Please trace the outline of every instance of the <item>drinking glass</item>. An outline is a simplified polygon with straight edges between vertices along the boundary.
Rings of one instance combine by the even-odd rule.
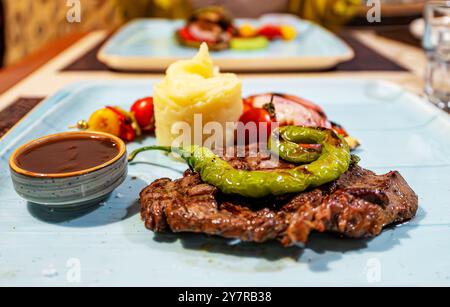
[[[429,100],[440,108],[450,111],[450,1],[429,1],[425,6],[424,14],[425,20],[425,30],[423,38],[423,46],[425,50],[427,58],[427,65],[425,77],[425,86],[424,91]]]

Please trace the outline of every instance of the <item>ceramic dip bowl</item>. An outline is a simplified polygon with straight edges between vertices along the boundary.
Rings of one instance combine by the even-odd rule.
[[[78,132],[66,132],[47,136],[34,140],[19,147],[12,155],[9,162],[13,184],[16,191],[21,197],[32,203],[54,207],[72,207],[97,204],[104,199],[125,180],[127,173],[127,163],[126,144],[120,139],[110,134],[95,132],[82,131]]]

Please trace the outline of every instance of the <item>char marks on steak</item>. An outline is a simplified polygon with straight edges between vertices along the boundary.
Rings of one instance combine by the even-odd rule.
[[[141,214],[147,228],[156,232],[166,231],[203,233],[246,241],[263,242],[274,239],[278,240],[285,246],[302,245],[306,242],[311,231],[330,231],[354,238],[370,237],[379,234],[385,226],[409,220],[415,215],[418,205],[418,197],[398,172],[392,171],[383,175],[377,175],[356,165],[352,164],[347,172],[335,181],[315,189],[293,195],[286,195],[261,199],[250,199],[221,193],[217,188],[202,181],[199,175],[189,170],[185,172],[183,178],[173,181],[164,177],[155,181],[141,192]],[[279,165],[270,165],[268,158],[253,157],[227,159],[236,168],[249,170],[293,167],[293,165],[281,161]]]

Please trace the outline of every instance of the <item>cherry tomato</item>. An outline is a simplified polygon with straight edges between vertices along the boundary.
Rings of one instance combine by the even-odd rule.
[[[214,44],[217,40],[216,36],[215,31],[221,31],[221,30],[220,26],[216,25],[212,25],[210,29],[209,27],[205,29],[200,25],[197,23],[192,23],[186,26],[186,30],[188,33],[187,37],[191,37],[191,41],[192,40],[199,42],[205,42],[208,44]]]
[[[178,33],[182,40],[187,41],[197,41],[197,40],[190,32],[188,28],[189,27],[184,27],[180,29],[179,28]]]
[[[152,97],[146,97],[136,101],[131,108],[131,113],[133,113],[136,120],[139,125],[143,131],[154,131],[154,106]]]
[[[256,123],[258,131],[258,137],[259,135],[259,127],[260,129],[259,123],[266,123],[267,125],[267,136],[269,137],[271,132],[274,127],[273,126],[273,122],[275,122],[268,111],[266,109],[262,108],[252,108],[247,111],[241,115],[239,121],[245,124],[252,122]],[[246,136],[246,141],[249,139],[247,133]]]
[[[247,99],[243,99],[243,110],[242,114],[246,113],[248,110],[249,112],[249,110],[254,108],[252,104],[252,101],[251,101]]]
[[[214,44],[215,40],[210,37],[209,37],[211,32],[205,31],[194,25],[188,25],[178,30],[178,33],[181,39],[186,42],[205,42],[208,44]]]
[[[264,36],[268,39],[271,40],[282,37],[282,32],[280,27],[275,25],[271,25],[269,24],[261,27],[258,31],[258,35],[260,35]]]

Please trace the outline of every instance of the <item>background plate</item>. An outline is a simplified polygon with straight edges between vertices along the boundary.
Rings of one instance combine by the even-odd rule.
[[[343,124],[363,145],[356,153],[362,158],[361,165],[380,173],[394,169],[399,170],[419,196],[419,211],[417,217],[407,224],[387,229],[379,236],[370,240],[343,239],[327,234],[313,234],[305,249],[283,248],[276,242],[265,244],[238,244],[234,241],[194,234],[171,234],[157,235],[145,229],[139,216],[138,193],[150,182],[161,177],[179,178],[186,165],[171,160],[156,151],[139,157],[137,163],[130,166],[128,178],[105,203],[86,212],[50,212],[21,200],[13,190],[7,165],[8,157],[15,148],[31,139],[48,134],[67,130],[67,126],[82,118],[86,118],[96,109],[108,104],[128,107],[135,99],[152,94],[153,80],[105,81],[80,83],[64,89],[45,101],[0,141],[0,285],[77,285],[77,267],[81,271],[80,285],[230,286],[373,285],[450,285],[450,239],[450,189],[450,131],[449,116],[417,97],[390,83],[347,79],[331,79],[260,78],[243,80],[244,95],[273,91],[290,93],[303,96],[320,104],[332,119]],[[155,143],[153,137],[139,143],[128,144],[130,150],[140,145]]]
[[[289,42],[277,41],[271,42],[268,48],[262,50],[248,51],[227,50],[216,52],[211,52],[215,64],[223,70],[235,70],[258,71],[266,70],[323,69],[332,67],[341,62],[349,60],[354,56],[353,50],[344,42],[333,34],[319,26],[309,22],[290,17],[287,21],[297,28],[299,34],[295,40]],[[181,20],[175,21],[161,19],[141,19],[127,24],[102,47],[98,54],[98,59],[111,68],[122,70],[165,70],[169,64],[181,58],[189,58],[196,54],[196,49],[183,47],[178,44],[174,36],[175,31],[185,23]],[[274,17],[267,16],[257,20],[250,20],[238,19],[236,23],[248,22],[257,24]]]

